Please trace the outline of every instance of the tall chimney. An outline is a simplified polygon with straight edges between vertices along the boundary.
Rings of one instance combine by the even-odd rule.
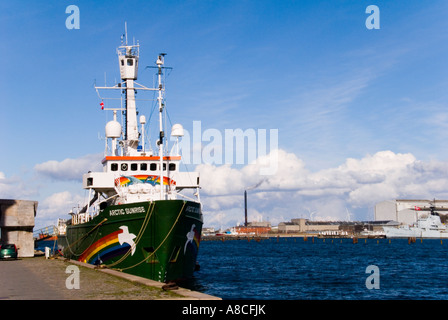
[[[247,191],[245,190],[244,194],[244,198],[245,214],[245,226],[246,228],[248,224],[247,221]]]

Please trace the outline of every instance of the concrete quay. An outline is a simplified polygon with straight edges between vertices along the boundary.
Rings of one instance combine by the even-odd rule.
[[[163,283],[127,274],[119,271],[107,269],[97,269],[91,265],[72,260],[68,261],[61,259],[45,259],[45,257],[35,257],[31,258],[20,258],[16,260],[0,260],[0,300],[221,300],[220,298],[180,287],[175,290],[162,290]],[[79,288],[70,288],[70,278],[73,274],[68,266],[76,266],[79,271]]]

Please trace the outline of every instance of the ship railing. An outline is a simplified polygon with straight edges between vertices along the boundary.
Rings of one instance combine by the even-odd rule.
[[[58,234],[58,230],[56,226],[55,225],[52,225],[36,230],[33,231],[33,238],[36,239],[40,239],[49,236],[53,236]]]
[[[131,184],[133,185],[116,186],[114,191],[118,194],[114,195],[126,200],[124,201],[134,201],[135,199],[146,200],[150,201],[160,199],[160,185],[152,186],[148,184]],[[171,187],[164,185],[166,195],[167,194],[175,194],[176,192],[175,186]]]
[[[99,206],[100,205],[96,204],[90,207],[88,212],[81,213],[77,213],[72,215],[72,225],[82,224],[91,220],[96,216],[99,214]]]
[[[198,199],[195,199],[193,198],[180,193],[176,193],[176,195],[188,200],[195,202],[198,202]]]
[[[84,223],[90,221],[100,213],[100,207],[101,203],[106,202],[112,199],[120,196],[120,194],[118,193],[94,204],[89,207],[88,212],[78,213],[72,213],[72,218],[71,220],[73,225]]]
[[[84,223],[90,221],[90,214],[86,212],[87,213],[81,213],[73,214],[72,217],[72,225],[75,225]]]

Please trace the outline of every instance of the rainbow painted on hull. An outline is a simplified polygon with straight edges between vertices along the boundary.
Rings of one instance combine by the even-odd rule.
[[[121,240],[120,237],[127,232],[127,226],[121,226],[119,230],[99,239],[84,252],[79,259],[79,261],[92,264],[97,264],[106,263],[111,259],[123,255],[130,250],[133,243]]]
[[[115,268],[136,275],[163,282],[188,278],[192,276],[195,269],[198,252],[201,239],[202,223],[202,216],[200,204],[195,202],[180,200],[169,200],[165,201],[144,202],[111,206],[106,208],[95,218],[87,223],[67,227],[67,239],[69,244],[73,244],[64,253],[68,258],[95,265],[104,265],[112,269]]]
[[[129,176],[122,176],[116,179],[115,180],[115,185],[123,187],[136,184],[145,183],[149,184],[153,186],[158,185],[160,185],[160,176],[154,175],[133,175]],[[175,181],[167,177],[163,177],[164,185],[176,185]]]

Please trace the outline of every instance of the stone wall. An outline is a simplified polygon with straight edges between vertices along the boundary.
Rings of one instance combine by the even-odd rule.
[[[33,231],[38,202],[36,201],[0,199],[0,223],[2,242],[5,243],[15,243],[18,249],[18,257],[34,257],[34,246]]]

